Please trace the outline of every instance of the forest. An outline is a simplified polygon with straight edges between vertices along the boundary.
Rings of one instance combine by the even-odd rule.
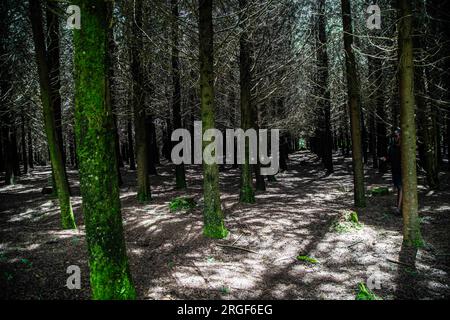
[[[433,0],[1,0],[0,13],[0,299],[6,300],[448,300],[450,295],[450,2]]]

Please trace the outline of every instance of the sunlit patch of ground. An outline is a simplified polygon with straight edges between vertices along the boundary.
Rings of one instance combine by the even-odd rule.
[[[221,197],[230,236],[221,241],[205,239],[202,235],[202,195],[201,166],[189,166],[187,172],[188,190],[184,192],[176,190],[171,166],[158,167],[159,175],[151,177],[153,201],[145,206],[136,202],[135,172],[123,171],[124,185],[121,189],[122,214],[125,226],[125,233],[132,274],[140,299],[354,299],[359,281],[373,284],[375,293],[385,299],[404,298],[410,297],[424,299],[449,298],[450,208],[448,175],[442,175],[443,191],[428,193],[425,187],[420,186],[421,220],[426,247],[417,252],[416,269],[398,264],[402,250],[401,219],[390,212],[396,197],[392,194],[368,198],[368,207],[358,212],[362,228],[339,234],[332,227],[333,221],[343,213],[352,210],[352,184],[350,159],[335,156],[335,174],[325,176],[319,161],[310,153],[300,152],[290,156],[289,170],[277,175],[277,181],[267,183],[267,191],[256,195],[257,203],[250,205],[239,204],[239,170],[227,168],[221,172]],[[1,205],[0,224],[1,230],[0,255],[2,298],[40,299],[44,298],[89,299],[87,254],[77,173],[70,170],[73,208],[80,230],[70,231],[60,229],[56,200],[39,192],[48,183],[49,173],[48,167],[40,167],[11,187],[0,187]],[[192,196],[199,205],[189,212],[174,213],[169,211],[168,204],[175,196]],[[65,287],[69,265],[80,265],[82,273],[82,290],[70,290]],[[381,175],[368,168],[366,175],[369,189],[390,186],[390,174]],[[297,255],[305,255],[318,261],[311,263],[297,260]]]

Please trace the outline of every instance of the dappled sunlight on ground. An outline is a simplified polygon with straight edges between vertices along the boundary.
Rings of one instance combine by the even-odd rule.
[[[230,234],[226,240],[206,240],[202,235],[202,180],[200,166],[187,166],[188,191],[176,190],[172,166],[158,167],[158,176],[151,176],[152,201],[146,205],[137,204],[136,197],[135,172],[123,170],[124,185],[121,189],[122,215],[124,220],[126,241],[132,274],[140,299],[354,299],[359,282],[373,281],[380,286],[373,290],[385,299],[397,298],[400,285],[404,294],[425,299],[449,297],[449,245],[450,205],[447,190],[428,195],[425,189],[421,194],[421,220],[427,247],[418,251],[415,270],[411,268],[406,288],[399,280],[400,254],[402,248],[401,219],[390,212],[396,197],[392,194],[368,198],[368,208],[358,211],[362,228],[340,233],[333,229],[333,222],[344,213],[352,210],[352,182],[350,160],[335,156],[335,174],[325,175],[316,157],[305,151],[291,155],[288,170],[277,175],[275,182],[267,182],[267,192],[257,192],[255,205],[239,204],[239,170],[226,167],[221,173],[221,197],[225,215],[225,221]],[[0,193],[9,202],[2,206],[1,217],[2,238],[0,243],[3,297],[84,299],[89,297],[87,256],[77,173],[70,170],[73,208],[80,229],[74,231],[60,230],[56,200],[40,193],[41,188],[48,183],[49,170],[45,174],[37,169],[15,188],[1,188]],[[66,286],[66,268],[71,264],[80,265],[82,272],[82,290],[68,290]],[[169,210],[169,201],[178,196],[192,196],[199,205],[187,212],[174,213]],[[390,186],[390,175],[379,175],[370,169],[365,172],[369,183],[368,189]],[[318,260],[315,264],[297,260],[297,255],[304,255]]]

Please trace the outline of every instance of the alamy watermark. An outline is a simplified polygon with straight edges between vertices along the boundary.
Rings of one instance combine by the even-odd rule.
[[[81,29],[81,10],[79,6],[75,5],[71,5],[67,7],[66,13],[70,15],[67,19],[67,21],[66,25],[67,29]]]
[[[71,266],[67,267],[66,273],[71,275],[67,278],[66,283],[66,287],[71,290],[77,289],[81,289],[81,271],[79,266],[75,265],[69,265]]]
[[[368,277],[366,283],[367,288],[371,290],[377,289],[377,290],[381,289],[382,275],[381,271],[379,267],[380,266],[372,266],[368,268],[367,273]]]
[[[207,164],[244,164],[246,159],[246,139],[248,142],[248,164],[258,164],[258,159],[261,166],[260,175],[273,175],[277,173],[279,169],[279,149],[280,129],[270,129],[270,147],[269,149],[268,136],[269,130],[265,129],[249,129],[245,131],[242,129],[225,129],[225,135],[226,155],[224,155],[224,139],[222,131],[215,129],[208,129],[203,132],[201,121],[194,121],[193,143],[194,143],[192,151],[192,141],[191,132],[185,129],[176,129],[171,136],[171,140],[179,143],[174,146],[171,153],[171,159],[174,164],[193,164],[202,164],[203,160]],[[235,142],[238,143],[235,149]]]
[[[366,27],[370,30],[377,29],[381,29],[381,10],[379,6],[377,5],[370,5],[367,9],[366,13],[371,14],[366,21]]]
[[[370,14],[366,21],[366,27],[370,30],[381,29],[381,10],[379,6],[375,4],[369,6],[366,11],[367,14]],[[70,15],[67,19],[66,25],[67,29],[81,29],[81,11],[79,5],[69,5],[67,8],[66,13]]]

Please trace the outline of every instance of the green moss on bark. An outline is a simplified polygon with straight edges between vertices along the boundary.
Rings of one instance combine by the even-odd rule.
[[[215,127],[214,110],[214,81],[213,58],[213,34],[212,11],[212,0],[203,0],[199,2],[199,32],[200,86],[201,113],[202,119],[203,133],[207,130]],[[203,162],[203,178],[204,208],[203,212],[204,220],[204,235],[213,238],[224,238],[229,233],[224,226],[223,215],[221,208],[219,186],[219,172],[217,164],[208,164]],[[210,142],[203,141],[203,151]]]
[[[225,227],[223,223],[224,222],[217,224],[215,224],[205,225],[203,229],[203,233],[205,237],[216,239],[221,239],[226,238],[229,232]]]
[[[410,246],[419,247],[423,246],[423,242],[420,230],[420,226],[418,210],[417,175],[416,152],[415,102],[414,89],[414,61],[412,33],[413,35],[412,11],[410,1],[402,0],[399,3],[399,23],[398,27],[399,33],[398,37],[399,45],[399,80],[400,106],[401,140],[401,152],[402,182],[403,193],[402,204],[403,221],[404,221],[403,229],[404,243]]]
[[[136,295],[129,269],[124,238],[119,196],[118,179],[116,167],[115,140],[114,124],[110,104],[106,102],[107,82],[107,35],[106,2],[100,0],[94,1],[80,0],[76,2],[81,7],[82,17],[82,29],[74,31],[75,87],[75,127],[80,175],[80,187],[83,202],[82,206],[86,228],[86,234],[89,256],[90,280],[93,299],[134,299]]]
[[[47,54],[45,46],[45,39],[42,22],[42,13],[39,1],[35,0],[30,0],[30,19],[32,26],[33,36],[35,48],[39,79],[41,100],[43,108],[44,123],[52,169],[52,175],[54,183],[54,189],[58,197],[61,213],[61,220],[62,228],[67,229],[75,229],[76,225],[70,201],[70,191],[63,157],[62,144],[58,136],[55,115],[55,105],[51,98],[52,90],[50,80],[50,69],[48,63]]]
[[[252,187],[247,185],[246,187],[241,187],[240,194],[240,202],[250,204],[255,203],[255,195],[254,191]]]

